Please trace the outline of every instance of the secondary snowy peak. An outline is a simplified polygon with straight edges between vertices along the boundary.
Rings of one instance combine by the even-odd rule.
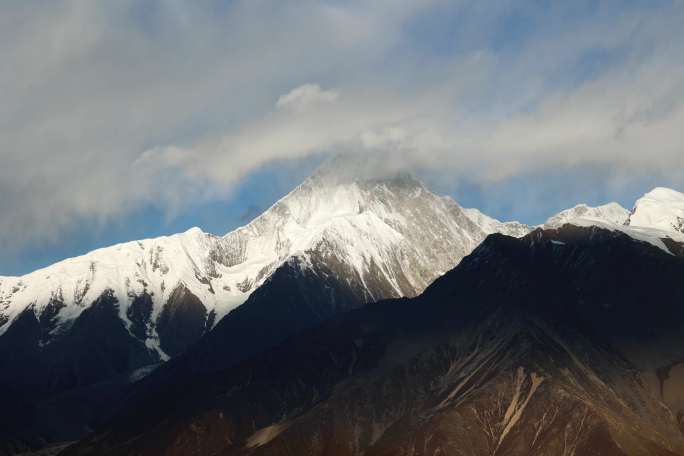
[[[585,204],[579,204],[572,208],[563,211],[549,218],[544,224],[544,228],[557,228],[576,219],[593,219],[598,221],[621,225],[625,224],[629,217],[629,211],[615,202],[596,207],[592,207]]]
[[[463,210],[470,219],[484,231],[488,234],[499,233],[514,237],[521,237],[529,233],[533,228],[528,225],[515,221],[502,222],[498,220],[486,215],[476,208],[465,208]]]
[[[684,233],[684,194],[671,189],[659,187],[646,194],[636,202],[633,211],[628,220],[628,224],[633,227],[641,227],[654,228],[680,234]]]
[[[624,209],[615,203],[597,208],[590,208],[584,209],[581,205],[570,210],[570,216],[562,218],[563,212],[557,216],[551,218],[544,227],[548,228],[557,228],[566,222],[578,226],[589,227],[593,226],[614,231],[620,231],[637,240],[649,243],[667,252],[680,255],[684,248],[684,194],[670,189],[662,188],[656,188],[637,201],[632,212],[627,214],[623,221]],[[582,215],[577,216],[573,213],[577,208]]]

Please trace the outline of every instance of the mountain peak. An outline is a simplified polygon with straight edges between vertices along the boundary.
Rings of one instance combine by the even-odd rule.
[[[646,194],[636,202],[633,210],[628,221],[629,226],[640,227],[655,228],[669,232],[684,233],[684,194],[669,188],[657,187]]]
[[[196,226],[193,226],[184,232],[183,234],[194,237],[201,236],[202,236],[208,233],[206,233],[200,228]]]
[[[380,163],[377,157],[366,155],[362,156],[357,154],[346,154],[334,156],[322,163],[316,171],[304,181],[303,185],[314,187],[330,187],[354,184],[361,185],[365,187],[383,185],[394,188],[415,189],[425,189],[423,183],[410,173],[402,169],[395,169],[386,163]]]
[[[545,222],[544,227],[549,228],[554,228],[559,227],[574,220],[581,218],[598,219],[619,225],[623,225],[627,220],[629,216],[629,211],[617,203],[612,202],[597,207],[593,207],[583,203],[577,205],[572,208],[563,211],[551,217]]]

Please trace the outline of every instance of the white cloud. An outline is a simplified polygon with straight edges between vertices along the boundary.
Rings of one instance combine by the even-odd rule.
[[[0,238],[3,251],[30,242],[55,240],[84,219],[108,221],[150,204],[173,211],[188,203],[222,196],[248,174],[274,159],[300,158],[322,152],[392,153],[392,167],[428,167],[497,180],[536,169],[601,163],[634,175],[647,172],[680,173],[683,155],[680,128],[684,119],[683,7],[677,2],[663,9],[626,7],[616,0],[604,3],[613,7],[581,20],[570,20],[565,5],[558,4],[544,15],[535,8],[513,1],[456,2],[440,0],[324,1],[234,1],[221,6],[195,3],[161,2],[145,6],[132,0],[109,3],[69,0],[44,3],[29,0],[0,5]],[[500,25],[513,14],[532,18],[527,37],[506,36]],[[449,16],[457,20],[453,25],[439,23]],[[450,33],[432,35],[440,27]]]

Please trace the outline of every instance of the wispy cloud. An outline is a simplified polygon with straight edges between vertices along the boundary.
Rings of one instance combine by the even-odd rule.
[[[279,97],[275,106],[280,109],[291,109],[298,112],[304,111],[322,103],[331,103],[337,100],[339,95],[337,91],[333,90],[324,90],[317,84],[304,84]]]

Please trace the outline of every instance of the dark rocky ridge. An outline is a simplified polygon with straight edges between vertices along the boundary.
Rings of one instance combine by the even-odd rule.
[[[441,454],[460,455],[684,455],[681,404],[662,395],[657,373],[670,366],[664,390],[676,386],[682,374],[671,375],[684,356],[684,282],[684,260],[617,232],[567,226],[559,230],[537,231],[521,240],[494,234],[456,269],[442,277],[418,298],[381,302],[350,313],[288,339],[285,343],[228,369],[196,378],[181,395],[132,402],[119,411],[119,416],[98,433],[67,450],[64,454],[230,454],[269,455],[294,454],[349,455]]]

